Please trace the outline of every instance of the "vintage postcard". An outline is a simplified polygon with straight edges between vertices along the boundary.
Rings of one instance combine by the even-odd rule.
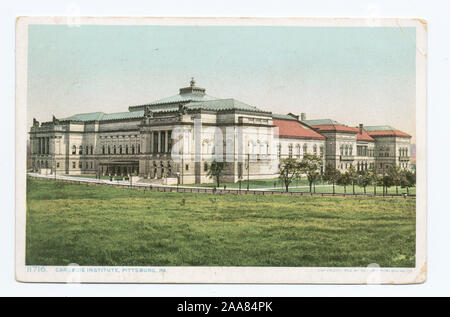
[[[46,17],[19,17],[16,22],[16,279],[23,282],[202,283],[327,283],[393,284],[422,283],[426,280],[426,90],[427,22],[420,19],[246,18]]]

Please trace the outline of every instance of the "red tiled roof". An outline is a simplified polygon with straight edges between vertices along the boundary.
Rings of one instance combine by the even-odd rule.
[[[369,141],[374,142],[375,140],[371,137],[370,136],[366,130],[362,129],[362,133],[360,135],[359,131],[359,127],[355,127],[357,128],[352,128],[356,133],[357,131],[357,141]]]
[[[336,132],[353,133],[358,133],[352,129],[354,128],[351,128],[344,125],[336,125],[332,124],[334,125],[313,125],[312,127],[316,130],[320,132],[327,132],[332,131]]]
[[[390,136],[405,137],[409,138],[412,136],[408,134],[399,130],[381,130],[379,131],[368,131],[369,136],[373,137],[382,136]]]
[[[273,119],[273,124],[279,128],[279,136],[282,137],[292,138],[313,139],[325,139],[325,137],[317,132],[298,121],[292,120],[285,120]]]

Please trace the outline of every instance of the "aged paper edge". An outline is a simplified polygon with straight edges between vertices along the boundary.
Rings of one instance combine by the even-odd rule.
[[[204,18],[170,17],[75,17],[38,17],[17,17],[16,23],[16,151],[15,204],[16,208],[15,241],[15,279],[22,282],[89,283],[259,283],[308,284],[408,284],[425,282],[427,274],[426,241],[427,215],[426,115],[427,93],[427,22],[423,19],[333,18],[238,18],[208,17]],[[336,267],[88,267],[76,267],[77,271],[95,268],[103,271],[94,273],[80,272],[56,272],[66,266],[51,266],[29,267],[25,266],[26,184],[26,142],[27,128],[26,124],[28,24],[69,24],[75,21],[81,25],[203,25],[302,26],[373,27],[416,27],[416,144],[417,178],[416,217],[416,266],[412,268],[369,268],[350,267],[346,268]],[[145,269],[150,272],[138,272]]]

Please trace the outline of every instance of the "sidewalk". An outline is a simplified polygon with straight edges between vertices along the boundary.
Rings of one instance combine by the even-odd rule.
[[[176,186],[170,185],[143,183],[130,183],[130,181],[97,179],[93,178],[68,176],[66,175],[43,175],[36,173],[27,173],[27,176],[35,178],[48,179],[55,179],[75,183],[82,183],[103,185],[116,186],[120,186],[125,188],[129,188],[149,190],[164,192],[198,193],[217,194],[265,195],[313,196],[332,196],[355,197],[374,197],[374,194],[355,194],[349,193],[345,194],[341,193],[322,193],[300,192],[293,191],[287,192],[281,190],[266,188],[259,188],[247,190],[243,188],[240,190],[237,188],[226,188],[228,189],[207,187],[187,186],[182,185]],[[404,198],[400,195],[385,195],[377,194],[376,197],[395,198]],[[292,188],[306,188],[310,186],[298,186],[296,187],[289,187]],[[333,186],[331,185],[316,185],[316,187],[321,186]],[[408,196],[408,198],[415,198],[415,196]]]

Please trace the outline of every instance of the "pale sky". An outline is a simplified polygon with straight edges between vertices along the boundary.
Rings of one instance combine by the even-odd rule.
[[[306,113],[308,119],[330,118],[349,125],[390,125],[412,135],[415,143],[415,29],[394,27],[278,27],[242,26],[231,27],[215,26],[90,26],[74,27],[51,25],[29,25],[28,93],[28,125],[31,126],[33,117],[42,122],[51,120],[53,114],[58,118],[89,112],[119,112],[128,110],[128,106],[147,103],[178,93],[178,88],[187,86],[191,77],[195,77],[198,86],[205,88],[207,94],[222,98],[234,98],[264,110],[280,113]]]

